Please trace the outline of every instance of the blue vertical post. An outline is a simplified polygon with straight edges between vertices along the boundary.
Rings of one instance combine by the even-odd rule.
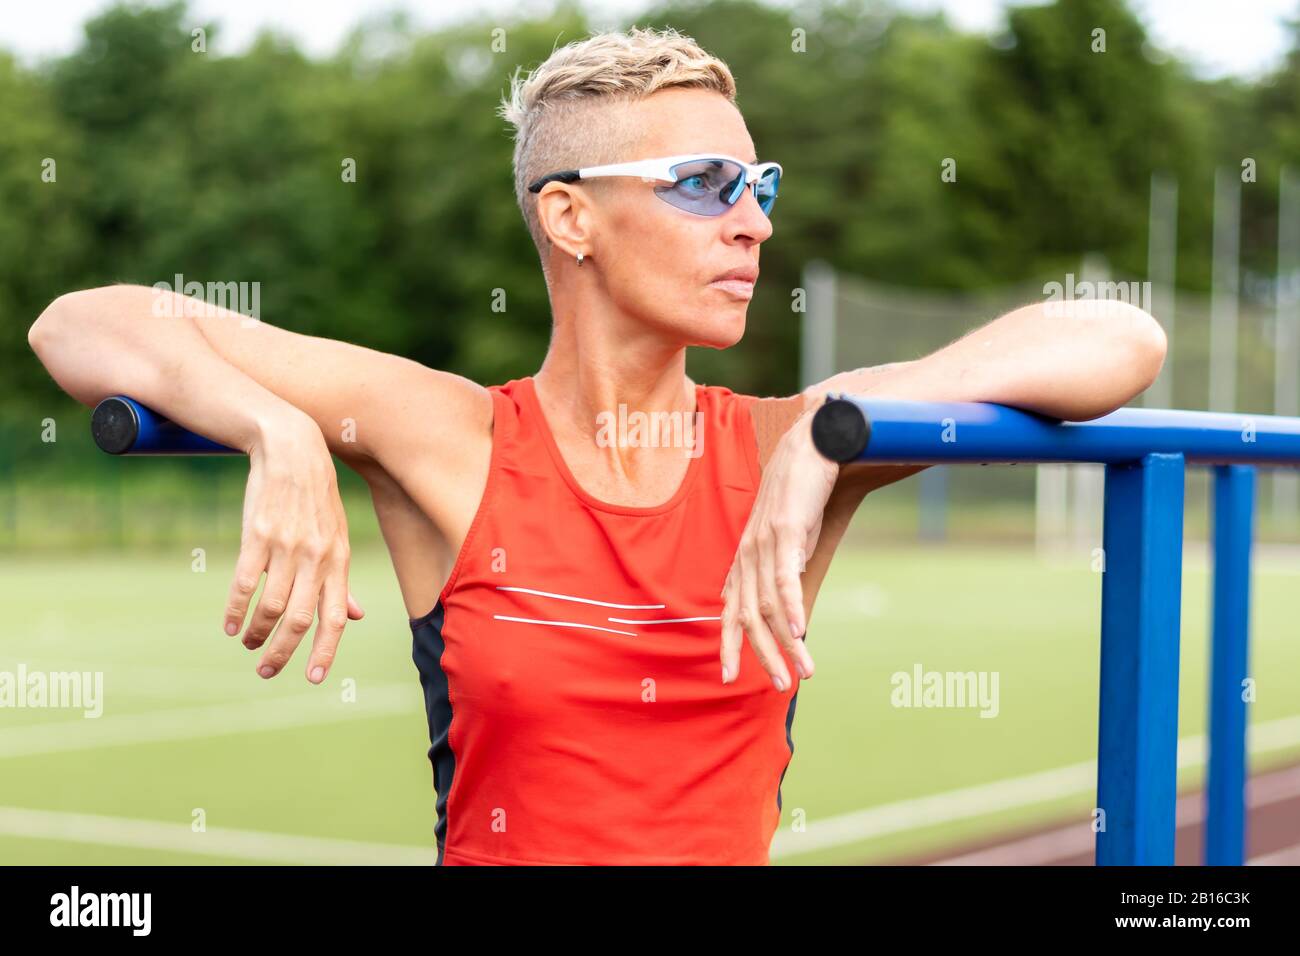
[[[1248,662],[1251,557],[1255,487],[1255,468],[1243,465],[1222,465],[1214,467],[1213,536],[1212,649],[1210,688],[1209,762],[1206,795],[1205,864],[1210,865],[1240,865],[1244,862],[1247,707],[1243,698]]]
[[[1148,454],[1138,462],[1106,466],[1097,807],[1104,812],[1104,825],[1097,832],[1096,861],[1099,865],[1171,865],[1174,861],[1182,537],[1185,463],[1182,454]]]

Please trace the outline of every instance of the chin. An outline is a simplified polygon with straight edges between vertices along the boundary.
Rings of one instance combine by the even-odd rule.
[[[665,338],[682,347],[698,347],[725,349],[735,345],[741,340],[745,332],[748,302],[710,300],[706,302],[696,302],[684,307],[655,309],[650,303],[644,303],[642,313],[650,326],[654,328]]]
[[[736,345],[743,337],[746,325],[746,313],[744,309],[729,309],[723,308],[693,324],[692,344],[697,346],[718,349],[725,349]]]

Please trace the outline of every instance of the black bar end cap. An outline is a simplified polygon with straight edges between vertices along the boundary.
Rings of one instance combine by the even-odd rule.
[[[134,410],[129,403],[118,397],[111,397],[103,400],[95,407],[91,419],[91,430],[94,441],[101,450],[110,454],[119,455],[126,453],[135,442],[139,432],[139,424]]]
[[[867,448],[871,433],[870,420],[856,403],[831,394],[815,414],[812,423],[812,436],[815,447],[824,457],[841,464],[857,460]]]

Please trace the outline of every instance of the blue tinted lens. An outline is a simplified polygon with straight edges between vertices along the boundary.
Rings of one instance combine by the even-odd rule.
[[[760,177],[756,184],[755,195],[763,212],[769,215],[777,197],[780,177],[779,172],[775,169],[770,169]]]
[[[745,186],[745,172],[742,166],[728,160],[710,159],[680,164],[672,169],[676,182],[657,185],[654,190],[658,196],[675,207],[699,215],[712,217],[726,212],[742,197]],[[779,181],[778,171],[772,168],[754,184],[755,196],[763,212],[769,215],[776,198]]]
[[[694,161],[673,167],[674,183],[657,185],[654,190],[658,196],[677,208],[699,215],[716,216],[728,210],[740,195],[744,187],[744,170],[734,162],[719,159]]]

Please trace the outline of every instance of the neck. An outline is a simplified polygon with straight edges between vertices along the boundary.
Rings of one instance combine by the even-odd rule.
[[[665,342],[661,334],[613,308],[606,297],[574,291],[552,295],[552,303],[555,325],[546,358],[535,377],[539,398],[559,418],[553,424],[588,438],[595,432],[599,413],[617,413],[621,404],[629,411],[694,413],[695,409],[694,385],[685,374],[685,347]]]

